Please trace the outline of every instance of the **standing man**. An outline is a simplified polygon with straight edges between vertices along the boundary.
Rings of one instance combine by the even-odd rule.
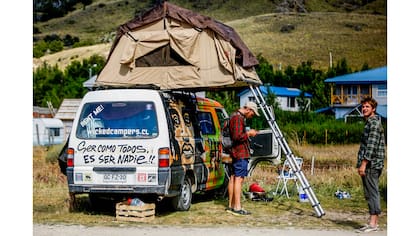
[[[362,103],[362,112],[366,121],[363,134],[361,139],[360,148],[358,154],[357,166],[358,173],[361,177],[363,185],[365,199],[367,200],[370,216],[368,224],[358,230],[358,232],[367,232],[378,231],[378,222],[381,211],[380,203],[379,180],[384,165],[385,155],[385,142],[384,131],[379,117],[376,113],[377,102],[371,97],[363,99]]]
[[[248,174],[248,164],[250,156],[250,146],[249,137],[253,137],[257,135],[257,131],[253,129],[246,131],[246,119],[250,119],[255,115],[259,116],[257,105],[253,102],[247,102],[244,106],[236,111],[231,117],[229,123],[230,135],[233,143],[230,154],[232,158],[232,165],[233,173],[231,174],[228,186],[229,198],[229,206],[227,211],[235,215],[248,215],[251,213],[241,208],[241,202],[242,186],[244,179]]]

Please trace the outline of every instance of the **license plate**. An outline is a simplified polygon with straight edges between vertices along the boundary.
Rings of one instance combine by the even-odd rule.
[[[127,176],[126,174],[118,173],[107,173],[103,175],[103,180],[104,182],[113,183],[111,182],[125,183],[127,180]]]

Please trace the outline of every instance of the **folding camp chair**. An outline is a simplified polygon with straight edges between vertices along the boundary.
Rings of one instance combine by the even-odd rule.
[[[282,183],[282,187],[280,193],[281,196],[284,192],[288,199],[289,198],[290,198],[288,190],[287,184],[289,180],[293,180],[297,190],[298,188],[297,181],[297,177],[292,169],[288,160],[286,159],[279,173],[277,186],[275,191],[274,194],[275,195],[277,194],[280,186]],[[299,170],[300,169],[301,169],[303,161],[303,158],[296,157],[295,159]]]

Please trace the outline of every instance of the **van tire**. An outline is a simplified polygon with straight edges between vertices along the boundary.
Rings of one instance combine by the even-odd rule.
[[[183,182],[181,186],[180,193],[176,197],[172,198],[172,205],[175,210],[180,211],[188,211],[191,205],[192,199],[192,189],[191,182],[190,178],[186,177],[185,177]]]

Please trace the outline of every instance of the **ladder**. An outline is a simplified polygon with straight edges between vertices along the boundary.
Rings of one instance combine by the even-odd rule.
[[[54,118],[55,115],[54,108],[51,102],[52,101],[47,101],[48,108],[50,112],[50,113]]]
[[[322,208],[316,196],[304,174],[298,164],[293,153],[290,148],[278,126],[273,116],[273,115],[265,101],[265,100],[259,88],[253,85],[249,85],[250,89],[255,97],[257,104],[261,109],[269,125],[273,132],[278,143],[281,147],[286,156],[286,158],[290,165],[293,171],[297,177],[301,185],[313,207],[318,217],[322,217],[325,213]]]

